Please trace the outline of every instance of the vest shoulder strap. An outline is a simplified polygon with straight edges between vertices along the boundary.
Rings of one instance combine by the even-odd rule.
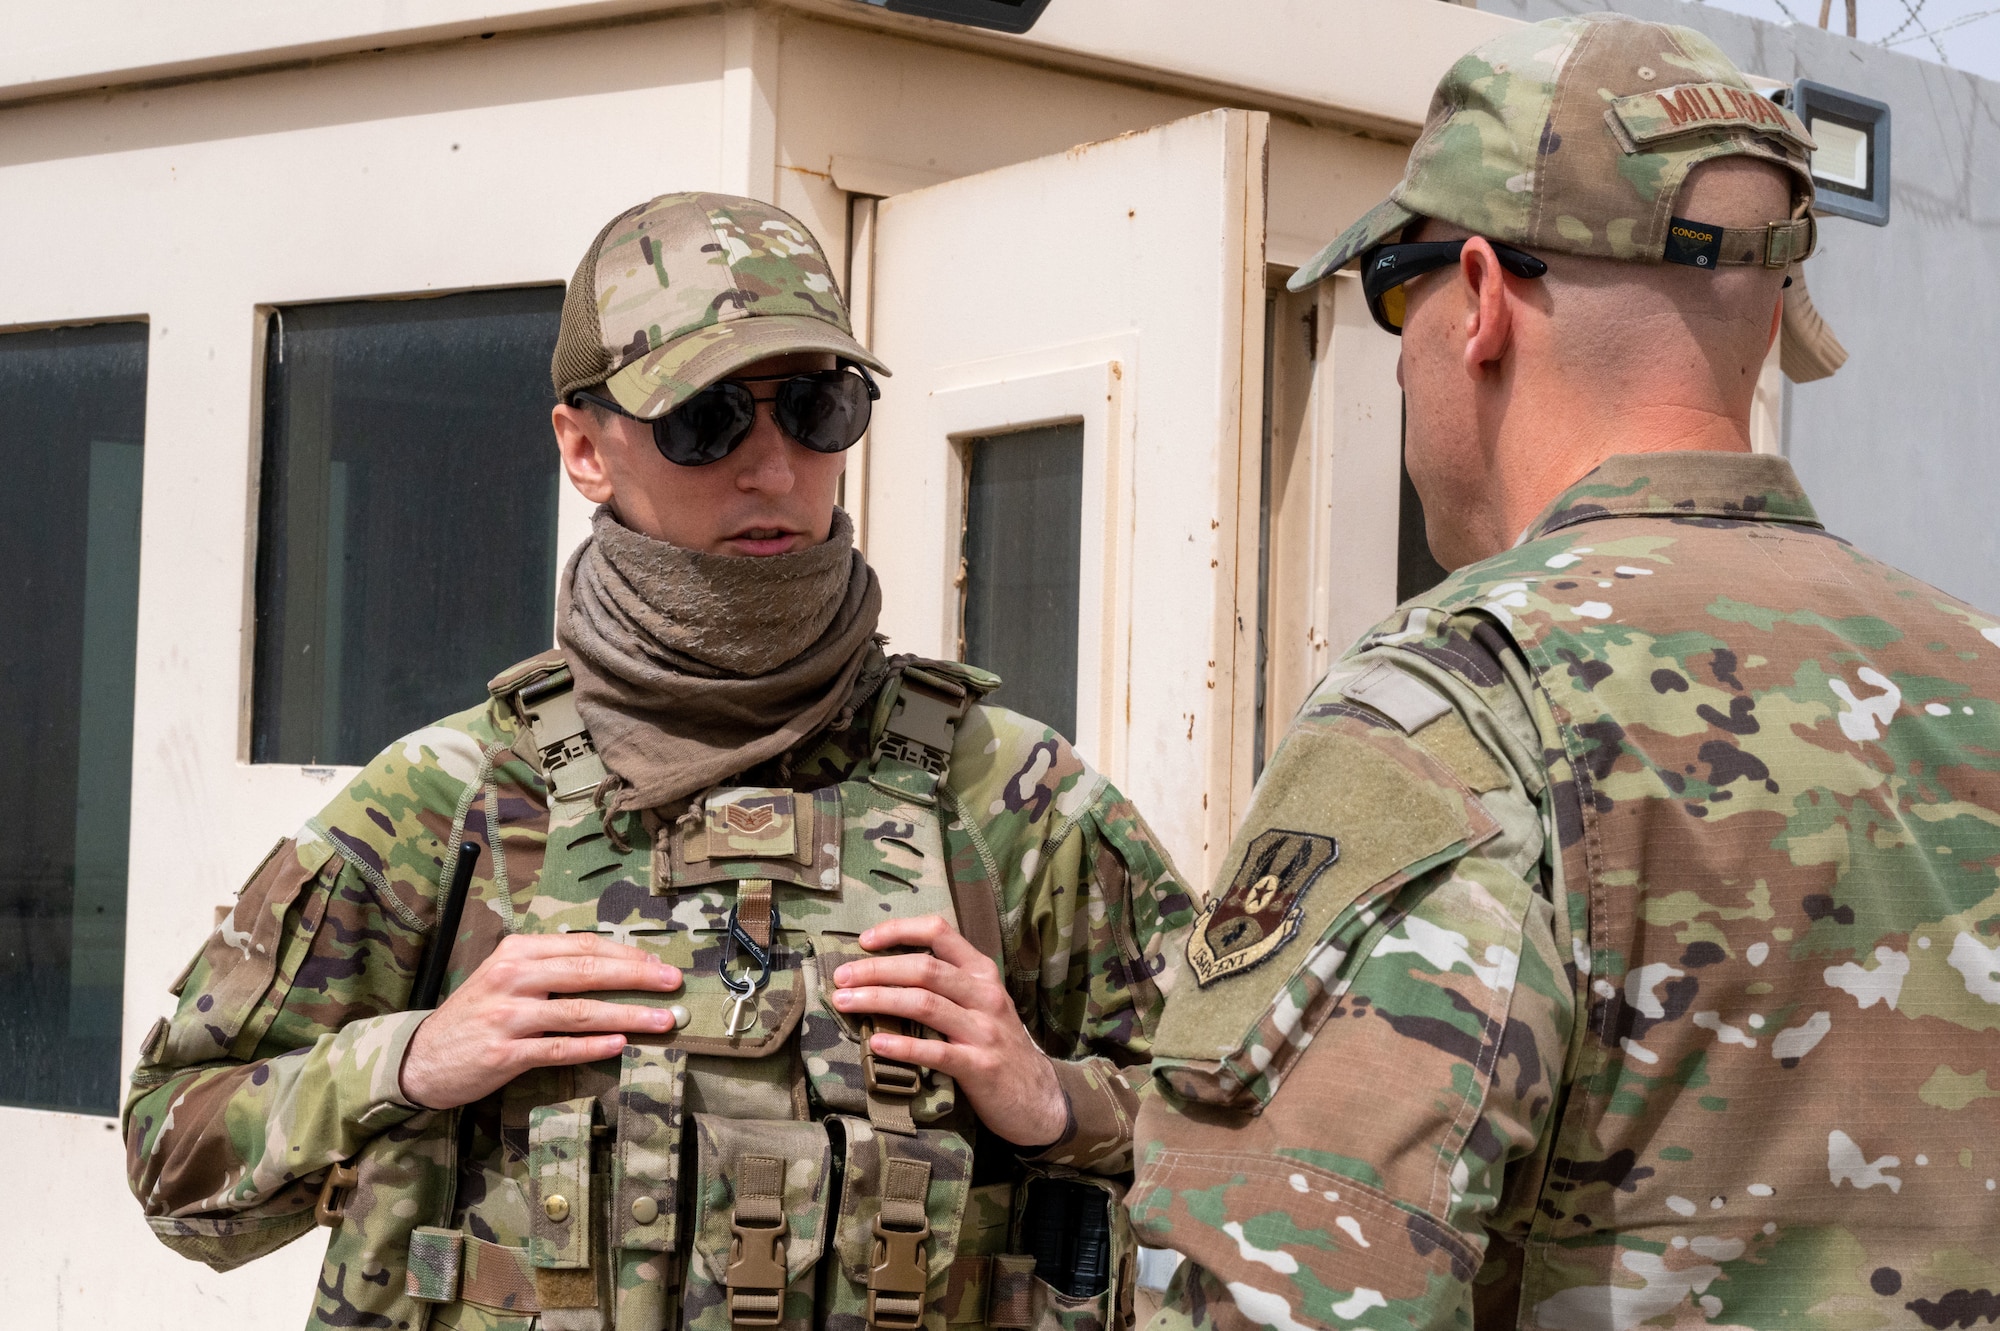
[[[876,702],[874,762],[879,767],[912,769],[933,792],[943,786],[958,728],[979,700],[1001,683],[998,676],[963,663],[900,656],[891,661],[891,673]],[[984,878],[947,873],[960,932],[982,953],[1007,974],[1003,929],[995,887]]]

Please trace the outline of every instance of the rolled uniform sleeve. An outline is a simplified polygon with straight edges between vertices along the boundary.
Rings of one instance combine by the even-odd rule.
[[[1126,1174],[1132,1167],[1132,1135],[1140,1102],[1150,1094],[1147,1070],[1164,1001],[1163,971],[1184,941],[1192,911],[1190,893],[1138,811],[1057,734],[1023,717],[995,708],[980,708],[961,737],[986,763],[964,765],[975,776],[961,798],[966,814],[959,832],[978,841],[957,863],[968,874],[981,862],[996,880],[1008,965],[1007,983],[1026,1026],[1052,1060],[1069,1111],[1064,1136],[1029,1159],[1102,1175]]]
[[[130,1184],[157,1236],[178,1251],[223,1270],[272,1250],[307,1230],[324,1172],[423,1111],[402,1096],[399,1074],[409,1043],[428,1011],[405,1011],[426,938],[454,815],[490,771],[489,737],[466,733],[479,709],[392,744],[293,839],[280,844],[260,865],[176,985],[177,1009],[147,1034],[122,1115]],[[476,911],[467,926],[495,933]]]
[[[399,1075],[404,1053],[426,1012],[400,1012],[421,938],[382,908],[364,878],[343,858],[287,841],[251,881],[181,982],[178,1010],[149,1034],[123,1113],[130,1185],[163,1240],[195,1239],[193,1255],[234,1264],[265,1252],[306,1229],[317,1190],[304,1182],[355,1153],[370,1139],[419,1111],[400,1094]]]
[[[1489,652],[1479,668],[1379,646],[1345,662],[1308,703],[1265,777],[1208,912],[1195,920],[1189,955],[1163,1022],[1156,1075],[1166,1093],[1148,1099],[1137,1130],[1141,1163],[1130,1206],[1141,1242],[1183,1253],[1158,1330],[1176,1327],[1471,1326],[1476,1284],[1507,1279],[1506,1251],[1526,1231],[1547,1148],[1575,1010],[1568,924],[1546,845],[1538,722],[1521,680]],[[1275,914],[1291,900],[1291,934]]]

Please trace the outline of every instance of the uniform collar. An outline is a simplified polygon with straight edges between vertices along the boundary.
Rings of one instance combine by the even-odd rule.
[[[1532,540],[1593,519],[1636,516],[1695,517],[1822,526],[1787,460],[1776,455],[1682,451],[1615,455],[1564,491],[1527,529],[1522,540]]]

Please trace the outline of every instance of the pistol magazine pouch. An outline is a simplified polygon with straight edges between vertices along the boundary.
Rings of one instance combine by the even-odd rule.
[[[593,1224],[592,1153],[598,1101],[592,1096],[538,1107],[531,1112],[529,1157],[531,1238],[529,1248],[537,1300],[546,1315],[572,1309],[598,1309],[600,1301],[597,1276],[593,1268]]]

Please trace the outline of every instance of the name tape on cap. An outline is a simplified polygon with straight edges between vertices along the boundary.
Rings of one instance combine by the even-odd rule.
[[[1816,146],[1802,124],[1789,110],[1749,90],[1720,83],[1686,84],[1614,99],[1610,108],[1636,149],[1681,135],[1732,128],[1743,128],[1784,139],[1800,151],[1809,152]]]

